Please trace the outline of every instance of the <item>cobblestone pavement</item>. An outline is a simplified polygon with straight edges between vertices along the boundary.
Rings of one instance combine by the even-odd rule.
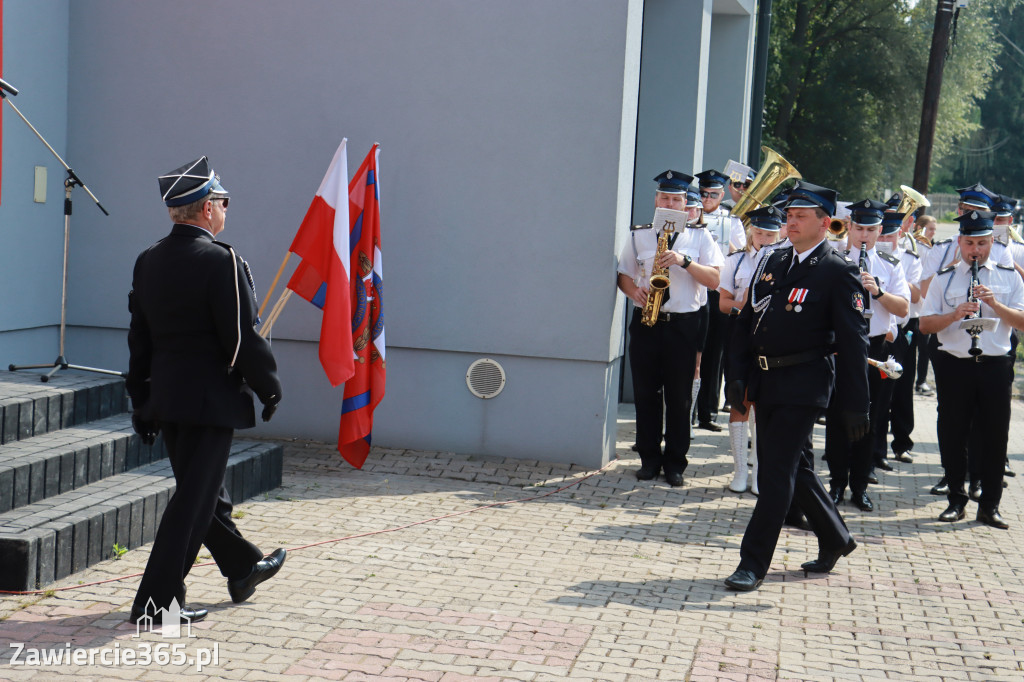
[[[946,502],[927,493],[939,476],[933,399],[919,399],[916,458],[870,488],[877,507],[871,514],[841,507],[860,547],[826,576],[804,576],[798,566],[817,552],[813,536],[800,530],[784,529],[769,576],[758,593],[729,593],[721,583],[738,562],[738,546],[755,498],[727,492],[731,466],[726,433],[697,432],[684,489],[635,481],[630,407],[621,410],[617,461],[593,476],[580,467],[429,452],[374,450],[363,472],[348,467],[328,445],[298,441],[287,444],[283,487],[237,507],[240,528],[267,551],[282,545],[293,549],[282,572],[245,604],[233,605],[214,565],[197,565],[189,580],[189,602],[210,609],[210,617],[192,627],[193,638],[136,632],[125,620],[139,578],[94,585],[88,583],[142,571],[148,546],[90,568],[53,586],[83,586],[45,595],[3,596],[0,605],[0,679],[185,679],[630,680],[824,680],[828,679],[1021,680],[1024,676],[1024,577],[1020,549],[1024,477],[1011,478],[1000,509],[1012,528],[1002,532],[974,522],[973,504],[966,521],[950,524],[936,521]],[[1009,440],[1014,468],[1024,473],[1024,410],[1017,404]],[[31,664],[61,651],[83,657],[84,665]],[[209,658],[201,672],[186,659]],[[819,426],[816,441],[819,454],[824,432]],[[160,651],[172,662],[159,665]]]

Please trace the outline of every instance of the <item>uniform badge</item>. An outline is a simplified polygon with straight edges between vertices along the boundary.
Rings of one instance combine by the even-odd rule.
[[[863,314],[865,310],[865,304],[863,295],[858,292],[853,294],[853,308],[859,313]]]
[[[771,282],[773,278],[773,277],[772,273],[765,273],[760,279],[760,281],[767,282]]]

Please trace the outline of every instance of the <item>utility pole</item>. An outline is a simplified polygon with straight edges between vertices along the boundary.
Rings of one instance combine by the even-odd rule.
[[[912,187],[923,194],[927,194],[928,188],[933,145],[940,97],[946,51],[949,39],[955,0],[938,0],[924,93],[922,113]]]
[[[767,68],[772,11],[772,0],[760,0],[757,4],[757,19],[755,45],[753,84],[749,133],[748,153],[746,164],[756,169],[760,166],[762,131],[764,115],[764,106]]]

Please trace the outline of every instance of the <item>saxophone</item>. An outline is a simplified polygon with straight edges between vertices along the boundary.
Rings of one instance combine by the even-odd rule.
[[[669,287],[670,281],[668,267],[660,268],[654,265],[649,282],[649,291],[645,306],[642,312],[641,323],[651,328],[656,323],[664,296]],[[667,251],[669,237],[674,231],[674,224],[666,223],[658,241],[655,257],[655,264],[660,256]]]

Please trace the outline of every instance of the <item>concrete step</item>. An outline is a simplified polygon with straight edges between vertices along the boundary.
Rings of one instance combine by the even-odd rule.
[[[36,589],[111,557],[115,543],[123,548],[135,548],[152,541],[161,516],[176,487],[169,462],[165,459],[109,476],[0,514],[0,590],[27,590]],[[272,442],[236,440],[233,445],[225,476],[226,485],[234,501],[238,502],[281,485],[283,446]]]
[[[73,371],[60,371],[45,383],[41,382],[39,373],[23,372],[0,372],[0,443],[5,444],[125,412],[130,409],[123,379],[118,377]]]
[[[0,445],[0,513],[28,505],[84,486],[165,457],[166,453],[160,439],[152,446],[144,445],[132,429],[130,416],[125,413],[69,427]]]

